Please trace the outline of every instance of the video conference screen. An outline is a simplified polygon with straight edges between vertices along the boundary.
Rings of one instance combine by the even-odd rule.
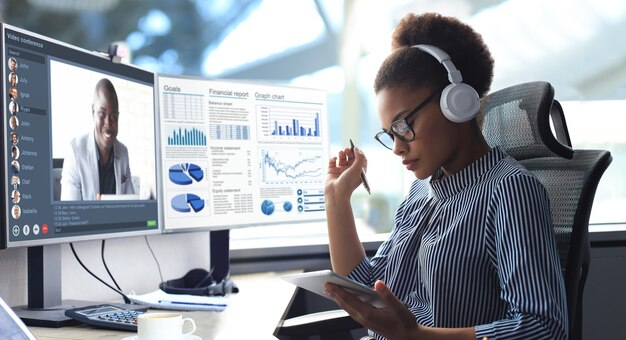
[[[327,126],[327,98],[325,92],[319,90],[258,84],[177,77],[158,75],[158,79],[162,172],[163,226],[165,231],[199,228],[220,229],[245,226],[323,220],[325,216],[323,189],[329,152],[329,136]]]
[[[153,73],[126,65],[113,63],[105,56],[84,50],[4,24],[2,28],[4,140],[5,181],[4,186],[5,237],[7,246],[33,245],[51,243],[59,239],[77,240],[160,232],[157,181],[157,148],[154,79]]]

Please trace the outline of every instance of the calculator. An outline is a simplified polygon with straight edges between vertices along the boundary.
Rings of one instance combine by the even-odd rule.
[[[73,319],[94,327],[137,332],[137,317],[148,309],[146,306],[132,305],[98,304],[84,307],[69,309],[65,310],[65,315]]]

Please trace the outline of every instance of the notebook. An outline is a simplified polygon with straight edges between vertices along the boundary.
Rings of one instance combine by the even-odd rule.
[[[135,303],[159,309],[190,311],[212,311],[221,312],[227,307],[228,301],[228,297],[218,296],[206,296],[179,294],[170,294],[166,293],[160,289],[153,292],[141,295],[127,294],[128,298]]]
[[[0,297],[0,335],[2,335],[2,339],[9,340],[36,340],[36,338],[30,331],[22,321],[6,303]]]

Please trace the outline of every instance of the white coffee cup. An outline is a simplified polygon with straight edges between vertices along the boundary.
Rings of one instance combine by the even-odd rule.
[[[139,315],[137,319],[138,323],[138,340],[179,340],[183,338],[183,335],[189,335],[196,331],[196,325],[193,319],[189,318],[182,318],[182,315],[177,313],[145,313]],[[183,326],[186,321],[190,323],[192,327],[191,331],[183,334]]]

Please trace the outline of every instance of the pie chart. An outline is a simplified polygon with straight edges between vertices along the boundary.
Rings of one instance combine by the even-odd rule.
[[[179,163],[181,164],[176,164],[170,167],[168,173],[170,181],[176,184],[181,185],[188,185],[194,182],[198,182],[202,180],[204,176],[204,173],[200,166],[192,163]]]
[[[274,203],[270,200],[264,200],[261,205],[261,210],[263,213],[264,214],[268,216],[270,215],[274,212],[275,208]]]
[[[196,213],[200,211],[204,208],[205,204],[203,199],[196,195],[189,193],[184,194],[179,194],[172,198],[171,203],[172,208],[176,211],[183,213],[188,213],[192,211]]]

